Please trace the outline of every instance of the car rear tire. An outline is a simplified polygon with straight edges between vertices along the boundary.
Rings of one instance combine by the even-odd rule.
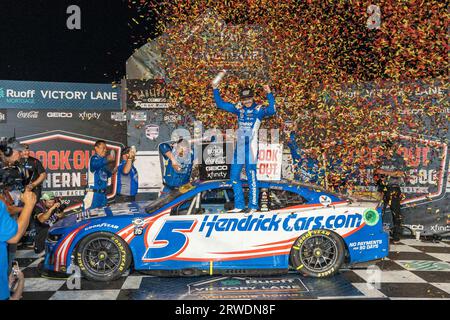
[[[295,241],[290,254],[290,260],[292,267],[301,273],[307,276],[318,277],[328,277],[333,275],[338,272],[344,261],[346,252],[345,245],[341,237],[332,231],[320,229],[322,230],[312,230],[305,233]]]
[[[108,232],[98,232],[89,235],[82,239],[78,246],[76,253],[76,260],[77,264],[80,268],[82,273],[87,279],[97,281],[110,281],[118,279],[123,273],[129,269],[132,261],[132,256],[128,245],[118,236]]]

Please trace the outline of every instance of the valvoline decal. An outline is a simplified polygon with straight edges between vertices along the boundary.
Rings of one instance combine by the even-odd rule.
[[[200,225],[199,232],[206,232],[206,237],[210,237],[213,232],[218,232],[239,231],[243,232],[252,231],[277,231],[281,230],[289,232],[292,231],[301,231],[325,228],[327,229],[350,228],[356,228],[360,226],[363,218],[361,214],[348,214],[320,216],[312,216],[306,217],[302,215],[293,214],[280,217],[276,214],[270,217],[263,215],[256,217],[252,215],[242,218],[224,218],[218,215],[205,215]]]

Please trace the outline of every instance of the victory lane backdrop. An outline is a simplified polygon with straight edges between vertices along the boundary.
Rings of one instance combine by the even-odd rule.
[[[112,116],[113,111],[67,110],[43,109],[35,110],[3,109],[2,113],[6,110],[7,121],[0,125],[0,136],[9,137],[15,133],[18,140],[30,145],[31,154],[42,162],[47,174],[47,178],[43,185],[43,191],[52,191],[69,205],[69,209],[75,209],[81,204],[87,184],[87,175],[89,159],[93,152],[93,147],[96,140],[101,139],[106,141],[109,150],[113,150],[116,157],[115,167],[120,163],[120,149],[126,142],[126,123],[114,120]],[[109,185],[108,198],[114,197],[116,189],[116,175],[113,175]]]

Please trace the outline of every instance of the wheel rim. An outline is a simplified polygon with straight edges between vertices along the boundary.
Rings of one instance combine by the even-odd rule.
[[[316,235],[309,238],[303,242],[300,248],[299,253],[300,260],[304,267],[314,272],[322,272],[326,271],[332,267],[336,263],[338,256],[338,249],[336,243],[332,239],[327,236],[323,235]]]
[[[103,237],[101,238],[96,238],[89,241],[84,247],[82,252],[83,262],[86,267],[90,273],[97,275],[104,276],[110,274],[114,272],[119,268],[120,264],[121,256],[120,251],[118,247],[115,242],[108,238]]]

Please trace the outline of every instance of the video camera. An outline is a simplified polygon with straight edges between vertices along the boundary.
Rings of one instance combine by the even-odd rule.
[[[28,173],[26,169],[21,165],[17,163],[13,165],[5,165],[1,162],[0,169],[0,191],[6,188],[10,190],[20,190],[22,193],[25,189]],[[8,157],[12,155],[13,150],[8,146],[8,140],[0,140],[0,150],[4,156]]]

